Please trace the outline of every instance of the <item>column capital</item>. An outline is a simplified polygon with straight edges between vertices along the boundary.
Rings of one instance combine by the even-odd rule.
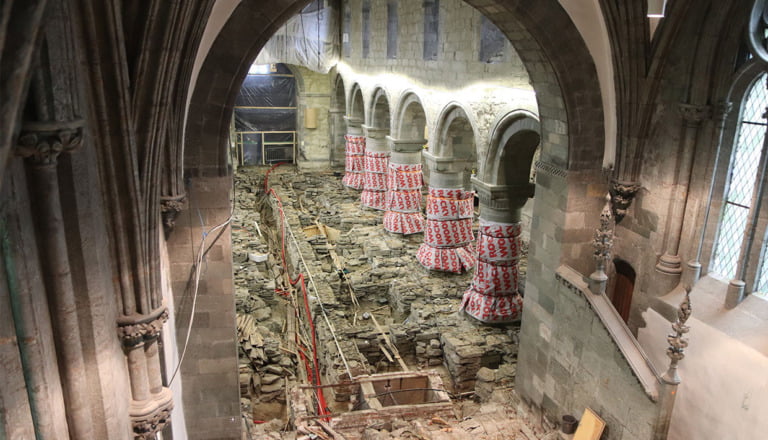
[[[415,153],[419,152],[423,150],[423,146],[427,143],[427,139],[396,139],[390,136],[386,137],[390,150],[394,152],[411,153]]]
[[[344,119],[349,127],[361,127],[363,123],[363,119],[358,117],[346,116],[344,116]]]
[[[385,128],[375,127],[366,125],[362,125],[363,132],[366,137],[373,138],[384,138],[388,135],[389,130]]]
[[[712,107],[708,105],[698,105],[683,103],[679,103],[678,109],[687,126],[697,126],[703,121],[712,117]]]
[[[15,154],[20,157],[31,160],[35,166],[52,166],[56,164],[59,154],[73,152],[83,144],[84,120],[74,120],[72,121],[30,122],[23,124],[21,133],[19,136],[15,150]]]
[[[532,182],[521,185],[499,185],[487,183],[475,177],[471,177],[471,182],[481,204],[494,209],[505,209],[509,210],[520,209],[526,203],[528,199],[534,197],[535,186]]]
[[[160,333],[165,322],[169,319],[168,308],[164,304],[150,313],[145,315],[125,315],[118,318],[118,334],[125,347],[132,347],[137,345],[145,341],[157,337]]]

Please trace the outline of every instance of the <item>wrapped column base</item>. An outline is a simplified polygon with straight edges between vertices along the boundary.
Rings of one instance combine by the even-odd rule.
[[[342,185],[355,189],[362,189],[363,187],[364,174],[362,173],[350,172],[346,172],[344,177],[342,179]]]
[[[419,212],[409,213],[390,211],[384,213],[383,223],[384,227],[389,232],[407,235],[422,232],[424,228],[424,218]]]
[[[522,314],[523,301],[522,297],[519,293],[514,292],[504,296],[494,296],[482,294],[471,287],[465,291],[462,301],[461,307],[466,313],[479,321],[486,323],[509,323],[519,321]]]
[[[417,253],[417,257],[421,265],[428,269],[432,270],[456,273],[460,273],[465,270],[469,270],[473,268],[476,261],[473,246],[469,243],[461,247],[439,248],[431,246],[425,243],[421,245]]]

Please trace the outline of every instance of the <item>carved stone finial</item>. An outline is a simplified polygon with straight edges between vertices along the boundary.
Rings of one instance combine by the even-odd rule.
[[[672,325],[673,332],[666,337],[669,344],[666,353],[671,361],[668,371],[664,374],[664,379],[671,383],[678,384],[680,380],[677,374],[677,363],[685,357],[684,351],[688,344],[688,339],[683,337],[691,329],[685,324],[691,315],[692,311],[690,300],[690,287],[685,287],[685,296],[679,307],[677,314],[677,319]]]
[[[712,117],[712,107],[707,105],[699,105],[680,103],[678,109],[683,119],[687,124],[694,125],[699,125],[702,121]]]
[[[614,228],[613,215],[611,205],[611,198],[610,194],[606,194],[605,201],[600,217],[600,227],[595,230],[593,244],[594,252],[593,256],[596,262],[596,270],[590,276],[590,287],[593,293],[598,294],[604,294],[608,278],[605,269],[608,262],[611,258],[614,234]]]
[[[614,236],[612,224],[613,216],[611,206],[611,197],[608,193],[605,198],[606,201],[600,215],[600,227],[595,232],[593,246],[595,250],[594,257],[598,264],[607,262],[611,257],[611,253],[613,245],[613,236]]]
[[[83,144],[83,120],[76,121],[35,123],[24,124],[16,146],[15,154],[23,158],[30,159],[37,166],[48,166],[56,164],[59,154],[75,151]]]
[[[611,199],[611,206],[614,217],[617,224],[621,222],[626,215],[629,208],[637,193],[641,187],[640,183],[632,182],[627,182],[615,180],[612,180],[609,192]]]

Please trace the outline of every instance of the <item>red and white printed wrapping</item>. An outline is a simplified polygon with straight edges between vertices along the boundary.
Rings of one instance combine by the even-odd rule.
[[[462,307],[469,315],[482,322],[489,323],[506,323],[519,321],[522,315],[523,301],[522,296],[518,293],[508,296],[497,297],[478,295],[474,294],[471,288],[465,292],[462,302]]]
[[[522,297],[519,291],[519,278],[518,263],[520,256],[520,239],[521,227],[520,223],[509,224],[489,222],[481,219],[477,248],[478,253],[476,267],[471,286],[464,294],[461,307],[470,315],[482,322],[491,323],[501,323],[519,320],[522,312]]]
[[[422,168],[421,164],[402,164],[390,163],[388,168],[387,179],[386,207],[387,211],[384,217],[384,226],[387,231],[395,233],[406,234],[418,233],[424,231],[424,218],[420,212],[421,206]]]
[[[407,213],[392,211],[386,211],[384,215],[383,222],[384,227],[386,231],[407,235],[422,232],[424,229],[424,219],[421,213]]]
[[[461,247],[473,241],[474,237],[472,231],[472,219],[450,220],[432,220],[428,218],[426,224],[424,243],[430,246],[442,248],[451,247]]]
[[[391,190],[421,190],[423,185],[422,164],[402,164],[390,163],[387,178],[387,187]]]
[[[430,188],[427,203],[427,207],[426,211],[428,219],[441,220],[449,220],[473,218],[474,212],[474,193],[460,189],[440,189]]]
[[[356,189],[362,189],[364,182],[365,158],[364,154],[366,141],[364,136],[346,135],[345,154],[345,175],[342,180],[342,185]]]
[[[472,220],[474,212],[473,203],[473,193],[462,189],[448,189],[430,188],[427,203],[427,220],[425,230],[425,240],[417,255],[421,264],[430,269],[458,273],[472,268],[476,261],[471,243],[474,239],[472,231]]]
[[[471,243],[464,247],[452,248],[438,248],[432,247],[426,244],[422,244],[417,253],[417,258],[422,265],[428,269],[456,273],[460,273],[464,270],[470,270],[476,262]]]
[[[366,207],[381,210],[386,210],[387,171],[389,159],[389,152],[377,152],[365,150],[365,174],[363,182],[363,191],[361,195],[361,204]]]

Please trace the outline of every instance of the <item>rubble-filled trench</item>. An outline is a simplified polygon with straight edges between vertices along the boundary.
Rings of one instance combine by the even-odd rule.
[[[304,173],[289,165],[276,168],[240,168],[235,177],[235,206],[232,229],[235,276],[241,400],[246,439],[343,438],[383,439],[398,438],[444,439],[479,438],[554,438],[549,424],[516,397],[513,389],[517,354],[519,325],[483,326],[458,311],[462,295],[471,281],[471,274],[440,274],[422,268],[415,257],[423,235],[402,236],[384,231],[381,212],[359,207],[359,192],[343,187],[338,173]],[[377,377],[385,378],[370,385],[384,406],[399,408],[411,393],[411,403],[438,404],[435,395],[449,395],[450,413],[430,413],[427,405],[420,414],[417,405],[404,406],[409,416],[384,417],[385,411],[366,401],[364,378]],[[396,378],[420,391],[389,389]],[[373,411],[356,429],[348,421]],[[521,262],[521,276],[525,275],[525,257]]]

